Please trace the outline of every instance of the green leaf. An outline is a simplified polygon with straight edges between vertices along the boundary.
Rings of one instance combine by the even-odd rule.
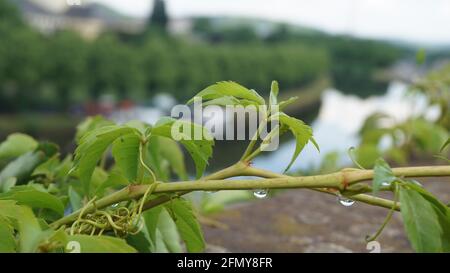
[[[6,191],[5,185],[8,180],[13,177],[16,178],[17,183],[21,183],[26,182],[32,173],[35,168],[40,164],[45,161],[46,155],[41,151],[37,151],[35,152],[27,152],[8,164],[0,173],[0,191]]]
[[[151,245],[148,237],[145,231],[142,231],[138,233],[133,235],[133,234],[127,236],[126,239],[126,243],[138,251],[136,252],[143,253],[150,253],[151,251]]]
[[[374,170],[374,175],[372,185],[374,194],[375,193],[377,193],[383,185],[389,185],[397,179],[387,162],[383,159],[382,158],[378,158],[375,163]]]
[[[160,149],[160,153],[163,158],[168,161],[171,168],[176,175],[182,180],[186,180],[188,177],[184,161],[184,155],[178,144],[174,141],[168,138],[159,138]]]
[[[20,212],[20,205],[19,207],[16,203],[18,202],[11,200],[0,200],[0,217],[3,217],[9,219],[15,219]]]
[[[242,105],[241,101],[238,99],[234,97],[230,96],[225,96],[221,97],[204,102],[202,104],[205,108],[205,106],[214,105],[222,106],[235,105]]]
[[[183,145],[193,159],[196,166],[197,179],[201,177],[208,163],[208,159],[212,156],[214,140],[205,128],[194,123],[168,118],[164,118],[157,123],[152,130],[152,135],[161,136],[177,140]],[[201,133],[200,139],[195,139],[194,134],[196,131]],[[172,126],[179,126],[180,131],[176,130],[176,128],[173,130],[175,135],[172,134]]]
[[[188,252],[200,252],[204,251],[205,244],[202,231],[200,225],[195,216],[193,212],[191,204],[187,201],[181,198],[172,200],[166,207],[168,209],[172,212],[173,221],[174,220],[181,237],[185,243],[187,248]]]
[[[129,180],[122,175],[122,173],[117,170],[113,169],[109,174],[107,178],[104,182],[99,185],[95,191],[95,195],[99,196],[103,196],[105,189],[110,188],[115,188],[121,186],[125,186],[129,185]]]
[[[404,149],[400,148],[392,147],[385,152],[385,156],[388,158],[389,158],[395,162],[395,163],[403,165],[406,165],[408,161],[407,156],[407,151]]]
[[[445,143],[444,143],[440,149],[440,153],[441,152],[449,145],[450,145],[450,139],[449,137]]]
[[[47,231],[42,231],[40,224],[38,220],[34,215],[32,211],[29,207],[16,205],[16,201],[8,200],[0,200],[0,218],[14,224],[11,226],[18,231],[19,244],[18,251],[27,253],[30,252],[36,252],[40,242],[48,236],[49,232]]]
[[[431,202],[412,185],[406,186],[404,185],[400,187],[400,197],[401,211],[406,233],[412,245],[413,249],[417,252],[446,252],[450,251],[450,237],[449,233],[450,229],[450,215],[448,212],[448,207],[444,212],[434,204]]]
[[[87,133],[81,138],[80,143],[75,152],[75,158],[73,171],[78,174],[86,195],[89,196],[90,190],[90,184],[92,175],[97,164],[111,143],[120,137],[137,132],[136,129],[128,127],[112,125],[113,126],[106,126],[99,128]]]
[[[212,150],[213,142],[206,140],[198,140],[193,142],[189,141],[179,141],[186,149],[190,155],[193,159],[196,166],[196,178],[199,179],[203,174],[205,169],[208,164],[208,160],[212,154]]]
[[[52,156],[52,157],[35,168],[32,174],[32,177],[39,176],[43,176],[50,180],[50,181],[54,182],[59,179],[64,181],[68,178],[68,174],[72,166],[72,155],[67,155],[65,159],[61,163],[59,158],[60,154],[58,153]]]
[[[142,214],[144,218],[146,226],[146,230],[152,245],[151,248],[151,252],[156,253],[172,252],[176,253],[183,252],[180,243],[180,237],[178,233],[177,228],[174,222],[167,211],[163,206],[159,206],[147,211]]]
[[[75,138],[76,141],[79,145],[79,143],[81,139],[86,133],[102,127],[114,125],[115,124],[111,121],[107,120],[103,117],[101,116],[92,116],[94,117],[89,117],[87,118],[81,123],[77,126],[77,130]]]
[[[46,159],[50,158],[55,155],[59,152],[59,147],[57,144],[50,142],[40,142],[36,150],[38,151],[42,151],[46,156]]]
[[[298,119],[289,116],[283,113],[279,113],[271,118],[278,118],[280,123],[285,127],[289,128],[296,140],[296,148],[290,162],[285,170],[286,173],[295,161],[305,146],[309,141],[315,146],[318,151],[319,148],[313,137],[312,129],[302,121]]]
[[[77,235],[73,235],[67,237],[68,242],[72,241],[76,242],[80,244],[80,252],[83,253],[135,253],[136,251],[134,248],[127,244],[125,240],[113,237],[107,236],[99,236]]]
[[[445,143],[448,138],[448,129],[441,126],[436,123],[429,122],[425,120],[421,119],[415,119],[406,124],[406,125],[411,132],[411,138],[416,144],[417,148],[427,152],[435,153],[439,152],[442,147],[440,143]]]
[[[6,193],[0,194],[0,200],[14,200],[21,204],[26,205],[33,208],[44,208],[53,210],[61,216],[64,214],[64,206],[60,199],[53,195],[46,192],[41,191],[31,185],[21,186],[13,187],[10,191]]]
[[[38,176],[40,175],[45,176],[49,178],[53,177],[53,174],[60,163],[59,160],[59,154],[56,154],[48,160],[44,162],[35,168],[32,174],[32,176]]]
[[[19,238],[20,251],[26,253],[35,252],[38,246],[42,239],[43,235],[40,225],[37,219],[30,208],[24,206],[20,206],[21,212],[17,216],[19,234],[20,234]]]
[[[26,153],[32,151],[38,147],[38,142],[31,137],[25,134],[15,133],[8,136],[6,140],[0,144],[0,158],[12,158],[17,157]]]
[[[163,208],[161,211],[158,223],[158,227],[156,233],[157,238],[156,242],[157,242],[156,248],[157,252],[163,251],[165,247],[169,252],[174,253],[182,253],[182,248],[180,242],[180,236],[179,231],[176,224],[172,218],[167,210]],[[162,247],[160,243],[161,239],[164,244]]]
[[[76,211],[82,208],[83,204],[82,202],[82,198],[75,190],[72,186],[69,186],[68,190],[68,194],[70,203],[72,210],[72,211]]]
[[[70,169],[71,169],[73,164],[72,159],[72,155],[68,154],[60,164],[55,170],[55,178],[62,179],[67,179],[69,174]]]
[[[421,186],[419,182],[415,180],[410,179],[406,180],[409,188],[418,192],[429,202],[433,205],[437,212],[442,226],[444,227],[445,238],[450,238],[450,208],[445,204],[439,200],[431,193]],[[450,240],[447,239],[445,242],[448,243],[448,248],[445,249],[450,249]]]
[[[102,188],[102,185],[108,181],[109,175],[107,171],[99,167],[95,167],[94,171],[92,174],[91,180],[90,183],[90,190],[93,192],[99,192],[98,188]]]
[[[230,81],[222,81],[208,87],[198,93],[195,97],[200,97],[205,101],[217,99],[222,97],[229,96],[234,97],[238,99],[244,99],[257,105],[264,105],[265,103],[264,99],[254,90],[250,90],[234,82]],[[194,97],[187,102],[190,104],[194,101]]]
[[[15,239],[13,233],[13,228],[10,224],[5,218],[1,217],[0,218],[0,253],[11,253],[16,252],[16,244]]]
[[[283,101],[282,100],[279,104],[279,111],[283,111],[286,107],[290,105],[299,99],[299,97],[295,96],[296,97],[292,97],[287,100]]]
[[[374,166],[375,162],[381,155],[381,154],[377,146],[378,145],[370,144],[364,144],[359,146],[359,147],[355,149],[356,160],[362,167],[367,168],[371,168]]]
[[[168,249],[168,244],[166,244],[165,240],[167,240],[167,236],[163,235],[160,229],[156,229],[155,249],[151,251],[153,252],[151,253],[180,253],[182,252],[182,248],[180,242],[176,240],[170,241],[167,243],[172,243],[178,246],[176,247],[180,250],[173,250]],[[179,236],[175,227],[173,233],[172,230],[166,229],[164,230],[167,232],[172,232],[172,234]]]
[[[15,177],[7,177],[3,182],[3,192],[7,192],[13,187],[17,184],[17,178]],[[0,187],[0,191],[2,190]]]
[[[142,216],[143,216],[145,222],[145,226],[147,234],[152,245],[151,248],[151,252],[157,252],[156,250],[157,240],[156,236],[159,219],[161,211],[163,208],[162,206],[158,206],[156,207],[151,209],[144,212],[143,212]]]
[[[184,155],[178,143],[171,139],[164,137],[156,136],[152,136],[149,141],[148,150],[148,162],[151,167],[155,172],[158,179],[162,181],[167,181],[170,177],[170,169],[177,175],[179,179],[185,180],[188,178],[184,162]]]
[[[413,179],[409,179],[405,181],[408,183],[408,187],[418,192],[423,195],[426,199],[432,203],[438,208],[441,210],[450,212],[449,208],[442,202],[438,199],[431,193],[425,189],[419,181]]]
[[[279,86],[277,81],[272,81],[270,94],[269,99],[270,106],[271,105],[278,105],[278,98],[279,90]]]
[[[129,181],[136,181],[139,167],[139,147],[141,144],[139,135],[133,134],[127,134],[129,135],[122,136],[115,140],[112,145],[112,153],[115,160],[116,164],[124,175]]]
[[[162,157],[161,152],[162,146],[159,142],[164,139],[172,140],[165,137],[156,136],[154,135],[150,137],[149,142],[147,146],[147,151],[145,161],[152,170],[159,181],[168,181],[170,176],[170,170],[168,165],[168,161]]]
[[[131,120],[125,124],[125,126],[133,128],[140,132],[141,135],[146,136],[147,136],[150,131],[151,133],[152,126],[144,122],[137,120]]]

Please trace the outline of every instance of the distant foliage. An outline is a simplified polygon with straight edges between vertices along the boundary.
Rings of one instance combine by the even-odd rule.
[[[360,94],[373,91],[373,72],[392,63],[397,56],[392,48],[378,43],[330,37],[320,34],[296,34],[281,28],[265,38],[256,33],[254,29],[247,25],[220,29],[214,28],[208,20],[195,22],[194,37],[188,39],[172,37],[160,31],[151,31],[152,27],[167,28],[167,18],[162,1],[156,1],[154,11],[149,22],[149,32],[135,37],[112,33],[106,33],[95,41],[87,42],[74,33],[62,32],[44,37],[24,24],[15,9],[4,0],[0,0],[0,20],[0,111],[6,112],[37,109],[67,110],[70,105],[79,104],[88,100],[95,100],[105,93],[116,95],[118,99],[133,99],[141,102],[160,92],[168,92],[183,101],[209,83],[225,79],[234,80],[253,87],[264,95],[268,94],[265,84],[268,79],[276,78],[283,82],[283,88],[298,89],[325,75],[331,75],[339,89],[348,90]]]
[[[411,88],[405,99],[411,99],[411,96],[418,95],[425,96],[428,103],[426,110],[402,122],[398,122],[391,116],[381,113],[375,113],[367,118],[359,132],[361,139],[360,144],[356,152],[358,159],[363,166],[369,167],[373,166],[375,159],[381,155],[399,164],[405,164],[409,161],[418,157],[425,157],[448,161],[443,145],[450,136],[450,117],[449,113],[450,105],[450,81],[449,74],[450,66],[447,65],[430,73],[415,83]],[[433,106],[438,114],[435,118],[435,120],[431,120],[426,114]],[[383,142],[388,143],[388,147],[382,147]]]
[[[162,0],[155,0],[153,6],[152,13],[149,19],[149,27],[152,28],[157,28],[157,29],[165,32],[167,30],[169,19],[166,9],[165,2]]]

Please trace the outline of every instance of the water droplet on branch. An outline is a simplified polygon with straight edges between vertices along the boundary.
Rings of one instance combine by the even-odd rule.
[[[342,196],[338,197],[339,203],[344,206],[347,207],[348,207],[352,206],[355,202],[354,200],[346,198],[347,197],[340,197]]]
[[[268,190],[262,189],[257,189],[256,191],[255,189],[253,193],[256,198],[261,199],[266,198],[268,194]]]

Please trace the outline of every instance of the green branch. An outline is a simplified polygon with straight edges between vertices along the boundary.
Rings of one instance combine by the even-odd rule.
[[[268,189],[305,188],[316,190],[321,192],[335,194],[339,191],[345,191],[348,186],[360,182],[372,179],[374,174],[373,170],[367,170],[345,169],[341,171],[329,174],[311,176],[295,177],[284,175],[280,175],[264,170],[257,169],[246,165],[241,162],[230,167],[206,177],[203,180],[182,182],[164,183],[159,184],[154,188],[153,193],[176,193],[177,197],[192,191],[209,191],[228,190],[257,189],[261,188]],[[149,185],[131,185],[123,189],[101,199],[84,209],[87,213],[125,200],[140,199],[148,189]],[[392,168],[395,175],[405,177],[421,177],[450,176],[450,166],[427,166],[423,167]],[[398,210],[398,205],[392,201],[365,194],[356,194],[351,196],[351,199],[373,205],[388,208],[394,208]],[[56,228],[73,222],[78,216],[81,210],[79,210],[53,223],[52,226]],[[143,208],[145,210],[169,201],[173,196],[163,196],[146,203]],[[264,177],[261,179],[223,180],[227,178],[237,176],[253,176]]]

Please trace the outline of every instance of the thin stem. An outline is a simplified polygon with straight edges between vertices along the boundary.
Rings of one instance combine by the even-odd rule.
[[[263,141],[263,143],[252,153],[245,158],[245,161],[249,162],[259,155],[263,150],[262,145],[263,147],[265,140],[269,141],[279,133],[279,126],[277,125],[266,137]]]
[[[339,177],[332,175],[323,176],[319,181],[316,177],[293,177],[283,178],[261,179],[250,179],[234,180],[230,181],[226,180],[204,180],[180,182],[168,183],[161,184],[159,187],[154,190],[154,193],[165,193],[185,191],[207,191],[230,190],[252,189],[256,189],[260,188],[269,189],[298,188],[340,188],[341,181]],[[139,188],[139,192],[147,188],[146,185]]]
[[[245,161],[248,155],[252,152],[253,148],[255,145],[257,141],[258,131],[256,131],[249,144],[241,158],[240,161]]]
[[[203,180],[220,179],[225,179],[242,175],[244,170],[250,166],[242,162],[239,162],[229,167],[214,173],[203,178]],[[174,198],[180,197],[191,192],[192,191],[184,191],[186,192],[181,192],[171,196],[164,195],[157,198],[149,201],[144,204],[143,209],[147,210],[167,202]]]
[[[258,138],[262,131],[267,125],[267,119],[269,118],[264,118],[264,119],[259,125],[248,146],[241,158],[240,161],[245,161],[247,162],[251,159],[248,159],[249,155],[252,153],[253,149],[257,142]]]
[[[363,194],[355,194],[351,196],[351,199],[371,205],[390,209],[394,206],[393,201],[369,195]],[[269,178],[285,177],[289,177],[289,176],[272,172],[265,170],[254,168],[248,168],[246,171],[246,175],[251,176],[255,176]],[[314,188],[310,190],[312,190],[332,195],[337,196],[338,191],[336,190]],[[348,169],[348,168],[341,171],[342,172],[357,171],[361,170],[355,169]],[[400,208],[397,204],[396,208],[397,212]]]
[[[398,201],[399,197],[399,193],[398,186],[399,185],[395,184],[395,188],[394,205],[389,211],[385,219],[380,227],[376,233],[372,236],[368,236],[366,239],[367,242],[373,241],[377,239],[381,234],[384,229],[391,219],[396,208]]]

